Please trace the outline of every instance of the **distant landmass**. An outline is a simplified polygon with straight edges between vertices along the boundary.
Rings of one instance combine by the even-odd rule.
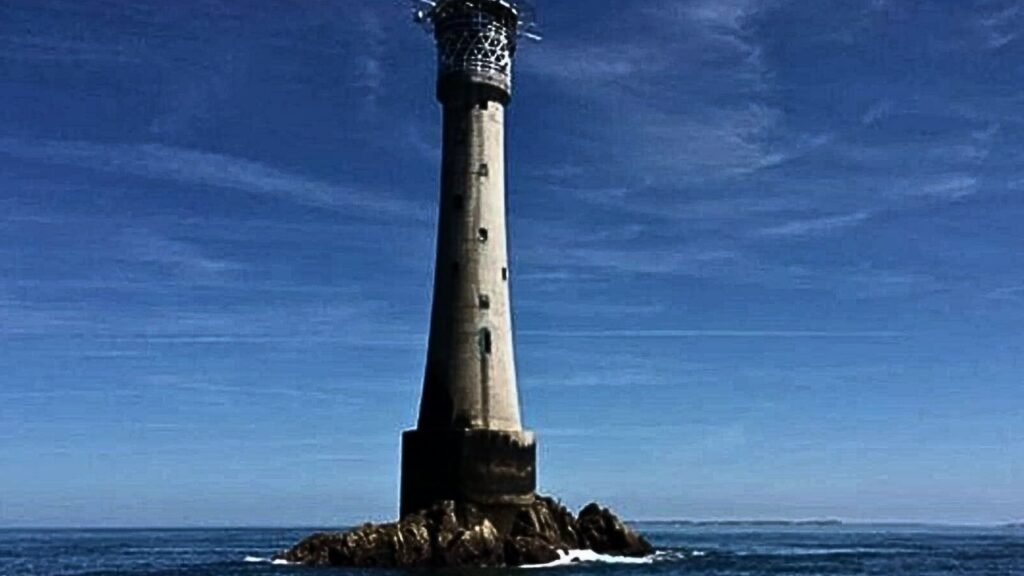
[[[698,520],[668,520],[650,521],[644,523],[657,524],[671,524],[675,526],[719,527],[742,526],[766,527],[821,526],[838,526],[843,524],[842,521],[834,519],[816,519],[812,520]]]
[[[645,520],[636,521],[639,523],[653,525],[661,525],[677,527],[749,527],[760,528],[783,527],[831,527],[847,525],[843,521],[836,519],[812,519],[808,520]],[[1001,524],[990,524],[989,528],[1018,529],[1024,529],[1024,521]],[[915,523],[908,522],[884,522],[877,525],[902,526],[941,526],[941,524]],[[863,525],[866,523],[854,523],[853,525]]]

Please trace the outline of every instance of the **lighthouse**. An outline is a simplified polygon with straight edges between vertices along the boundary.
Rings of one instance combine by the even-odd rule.
[[[512,99],[512,65],[519,38],[531,34],[532,19],[524,2],[505,0],[443,0],[423,3],[416,17],[433,35],[438,55],[437,98],[444,114],[438,227],[432,306],[425,373],[416,427],[402,434],[401,515],[418,512],[444,500],[467,503],[499,517],[533,502],[536,486],[536,447],[533,433],[523,429],[517,386],[510,279],[514,271],[510,267],[506,212],[505,112]]]

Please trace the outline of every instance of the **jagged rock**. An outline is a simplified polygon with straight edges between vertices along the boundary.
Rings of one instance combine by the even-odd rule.
[[[276,557],[289,562],[311,566],[379,567],[386,568],[441,567],[497,567],[547,563],[559,559],[559,551],[588,548],[601,553],[642,557],[652,552],[651,546],[608,510],[593,503],[584,508],[577,519],[569,510],[553,499],[538,496],[534,504],[519,511],[503,534],[483,512],[471,506],[458,506],[453,502],[441,503],[428,510],[402,518],[399,522],[380,525],[367,524],[344,534],[314,534]]]
[[[541,539],[526,537],[513,537],[506,538],[504,551],[506,565],[511,566],[536,565],[549,563],[559,559],[558,548]]]
[[[585,548],[601,553],[631,556],[641,556],[650,553],[651,547],[649,543],[627,526],[607,508],[603,508],[594,502],[581,509],[577,522],[580,538]]]
[[[580,547],[580,542],[576,528],[576,521],[569,510],[553,499],[546,497],[538,497],[533,506],[524,509],[517,515],[510,532],[510,536],[539,539],[556,548],[567,549],[576,549]]]
[[[504,558],[503,539],[489,520],[485,519],[481,523],[466,529],[459,530],[451,542],[450,546],[444,550],[441,565],[451,566],[499,567],[505,565]]]

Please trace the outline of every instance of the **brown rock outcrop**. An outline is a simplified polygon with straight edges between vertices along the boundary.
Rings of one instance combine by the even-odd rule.
[[[380,525],[369,524],[345,533],[315,533],[276,558],[290,562],[310,566],[379,567],[386,568],[445,567],[499,567],[549,563],[559,558],[559,551],[590,549],[603,554],[644,557],[654,551],[649,543],[607,509],[594,504],[584,507],[578,518],[554,499],[539,496],[534,504],[518,512],[509,528],[503,533],[482,513],[471,506],[458,506],[452,502],[445,502],[421,513],[409,515],[398,522]]]

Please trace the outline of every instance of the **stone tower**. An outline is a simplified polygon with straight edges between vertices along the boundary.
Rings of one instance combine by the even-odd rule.
[[[504,126],[512,91],[512,63],[519,37],[529,26],[522,3],[510,0],[443,0],[425,3],[417,18],[433,32],[438,52],[437,97],[443,109],[443,139],[439,220],[432,310],[426,368],[417,427],[402,434],[401,515],[417,512],[443,500],[470,503],[496,514],[532,503],[536,486],[536,450],[533,434],[522,429],[514,358],[506,216]]]

